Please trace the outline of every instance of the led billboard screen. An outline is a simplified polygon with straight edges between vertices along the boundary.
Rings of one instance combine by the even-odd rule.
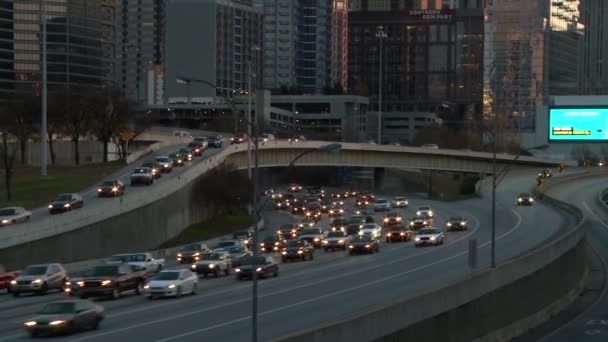
[[[604,142],[608,142],[608,105],[604,108],[596,107],[549,107],[549,141],[554,142],[563,141]]]

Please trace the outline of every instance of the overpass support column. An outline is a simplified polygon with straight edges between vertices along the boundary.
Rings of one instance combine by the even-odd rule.
[[[432,172],[433,172],[430,168],[428,171],[427,169],[428,175],[428,198],[431,199],[432,197],[433,189],[432,184],[433,186],[432,179]]]
[[[385,172],[385,168],[374,168],[374,187],[376,191],[383,190],[384,186]]]

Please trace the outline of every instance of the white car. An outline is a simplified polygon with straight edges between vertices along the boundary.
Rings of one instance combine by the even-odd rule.
[[[409,203],[407,199],[403,197],[394,197],[391,203],[391,206],[394,208],[401,208],[408,207]]]
[[[167,156],[158,156],[153,160],[160,165],[161,169],[160,171],[163,172],[167,173],[172,171],[173,167],[173,163],[171,159]]]
[[[154,259],[150,253],[130,253],[128,254],[117,254],[112,256],[108,259],[107,263],[112,264],[117,264],[126,263],[141,269],[145,269],[148,273],[155,273],[161,271],[164,267],[165,263],[165,259]]]
[[[154,177],[155,177],[152,172],[152,169],[145,167],[140,167],[142,168],[138,168],[134,169],[130,176],[130,182],[131,186],[138,184],[141,184],[150,185],[154,183]]]
[[[385,211],[390,210],[391,206],[389,201],[385,199],[377,199],[373,206],[374,211]]]
[[[192,142],[195,142],[203,144],[203,147],[206,148],[208,147],[208,139],[206,137],[198,136],[193,138]]]
[[[419,206],[416,212],[416,215],[428,218],[432,218],[434,214],[432,208],[428,206],[421,206],[420,208]]]
[[[196,294],[198,283],[198,277],[190,271],[185,269],[179,270],[168,270],[162,271],[152,278],[149,281],[144,287],[145,294],[150,298],[163,297],[179,297],[185,294]]]
[[[32,213],[24,208],[20,207],[9,207],[0,209],[0,226],[6,226],[12,224],[20,223],[25,222],[30,220]]]
[[[328,233],[326,238],[323,240],[322,244],[325,251],[339,249],[346,250],[349,243],[350,243],[351,237],[343,231],[333,231]]]
[[[367,223],[362,226],[364,227],[360,229],[359,234],[360,235],[370,235],[375,238],[377,238],[381,237],[382,233],[382,228],[378,225],[374,223]]]
[[[414,239],[416,247],[426,245],[439,245],[444,243],[444,238],[445,238],[444,234],[440,229],[436,228],[426,228],[419,230]]]
[[[224,273],[225,275],[229,275],[231,270],[232,266],[230,255],[227,251],[220,250],[202,254],[199,261],[191,265],[191,271],[199,275],[207,276],[209,274],[213,274],[217,277],[220,273]]]

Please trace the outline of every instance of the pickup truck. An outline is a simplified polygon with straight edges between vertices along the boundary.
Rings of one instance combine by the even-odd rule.
[[[163,269],[165,265],[165,259],[154,259],[150,253],[130,253],[128,254],[117,254],[110,257],[107,261],[108,264],[117,264],[126,263],[130,265],[138,267],[143,269],[150,274],[152,273],[156,273]]]
[[[18,277],[19,273],[18,271],[8,271],[1,263],[0,265],[0,290],[6,289],[6,290],[10,292],[10,282],[16,278]]]
[[[122,264],[111,264],[96,266],[92,268],[90,273],[76,282],[71,291],[73,295],[77,295],[84,299],[84,298],[96,296],[110,297],[115,300],[120,297],[122,293],[133,290],[139,295],[144,293],[144,287],[148,274],[145,270],[135,266],[124,263]]]

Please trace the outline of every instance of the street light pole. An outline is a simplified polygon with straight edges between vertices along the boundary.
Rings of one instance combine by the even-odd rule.
[[[253,135],[255,156],[254,161],[252,195],[252,221],[254,230],[253,237],[253,252],[254,260],[257,262],[259,254],[258,238],[259,232],[258,222],[259,222],[258,216],[259,214],[257,197],[259,190],[259,144],[257,124],[250,122],[249,127],[251,128]],[[258,326],[257,320],[258,312],[258,285],[257,264],[255,264],[253,272],[252,299],[252,342],[258,342],[257,330]]]
[[[248,61],[247,67],[248,69],[247,75],[248,89],[248,103],[247,116],[251,123],[252,112],[251,108],[252,104],[252,97],[251,74],[252,73],[251,66],[251,61]],[[252,162],[251,145],[251,138],[252,132],[251,125],[247,125],[248,129],[247,142],[247,148],[248,146],[247,154],[248,158],[247,161],[248,177],[251,182],[252,179],[252,173],[251,166]]]
[[[497,175],[497,162],[496,157],[497,153],[498,125],[497,113],[494,113],[493,124],[494,135],[493,140],[493,150],[492,167],[493,171],[492,176],[492,202],[491,225],[491,269],[496,267],[495,259],[496,231],[496,191],[497,181],[496,183]]]
[[[41,3],[42,8],[41,9],[42,38],[41,75],[41,102],[42,100],[41,109],[41,120],[40,143],[40,155],[41,177],[47,177],[47,137],[48,132],[47,127],[48,123],[47,122],[47,35],[46,12],[46,4],[43,0]]]
[[[383,26],[378,26],[376,36],[379,40],[379,82],[378,105],[378,144],[381,145],[382,143],[382,85],[383,65],[382,61],[383,59],[383,39],[387,37],[386,33],[383,30]]]

